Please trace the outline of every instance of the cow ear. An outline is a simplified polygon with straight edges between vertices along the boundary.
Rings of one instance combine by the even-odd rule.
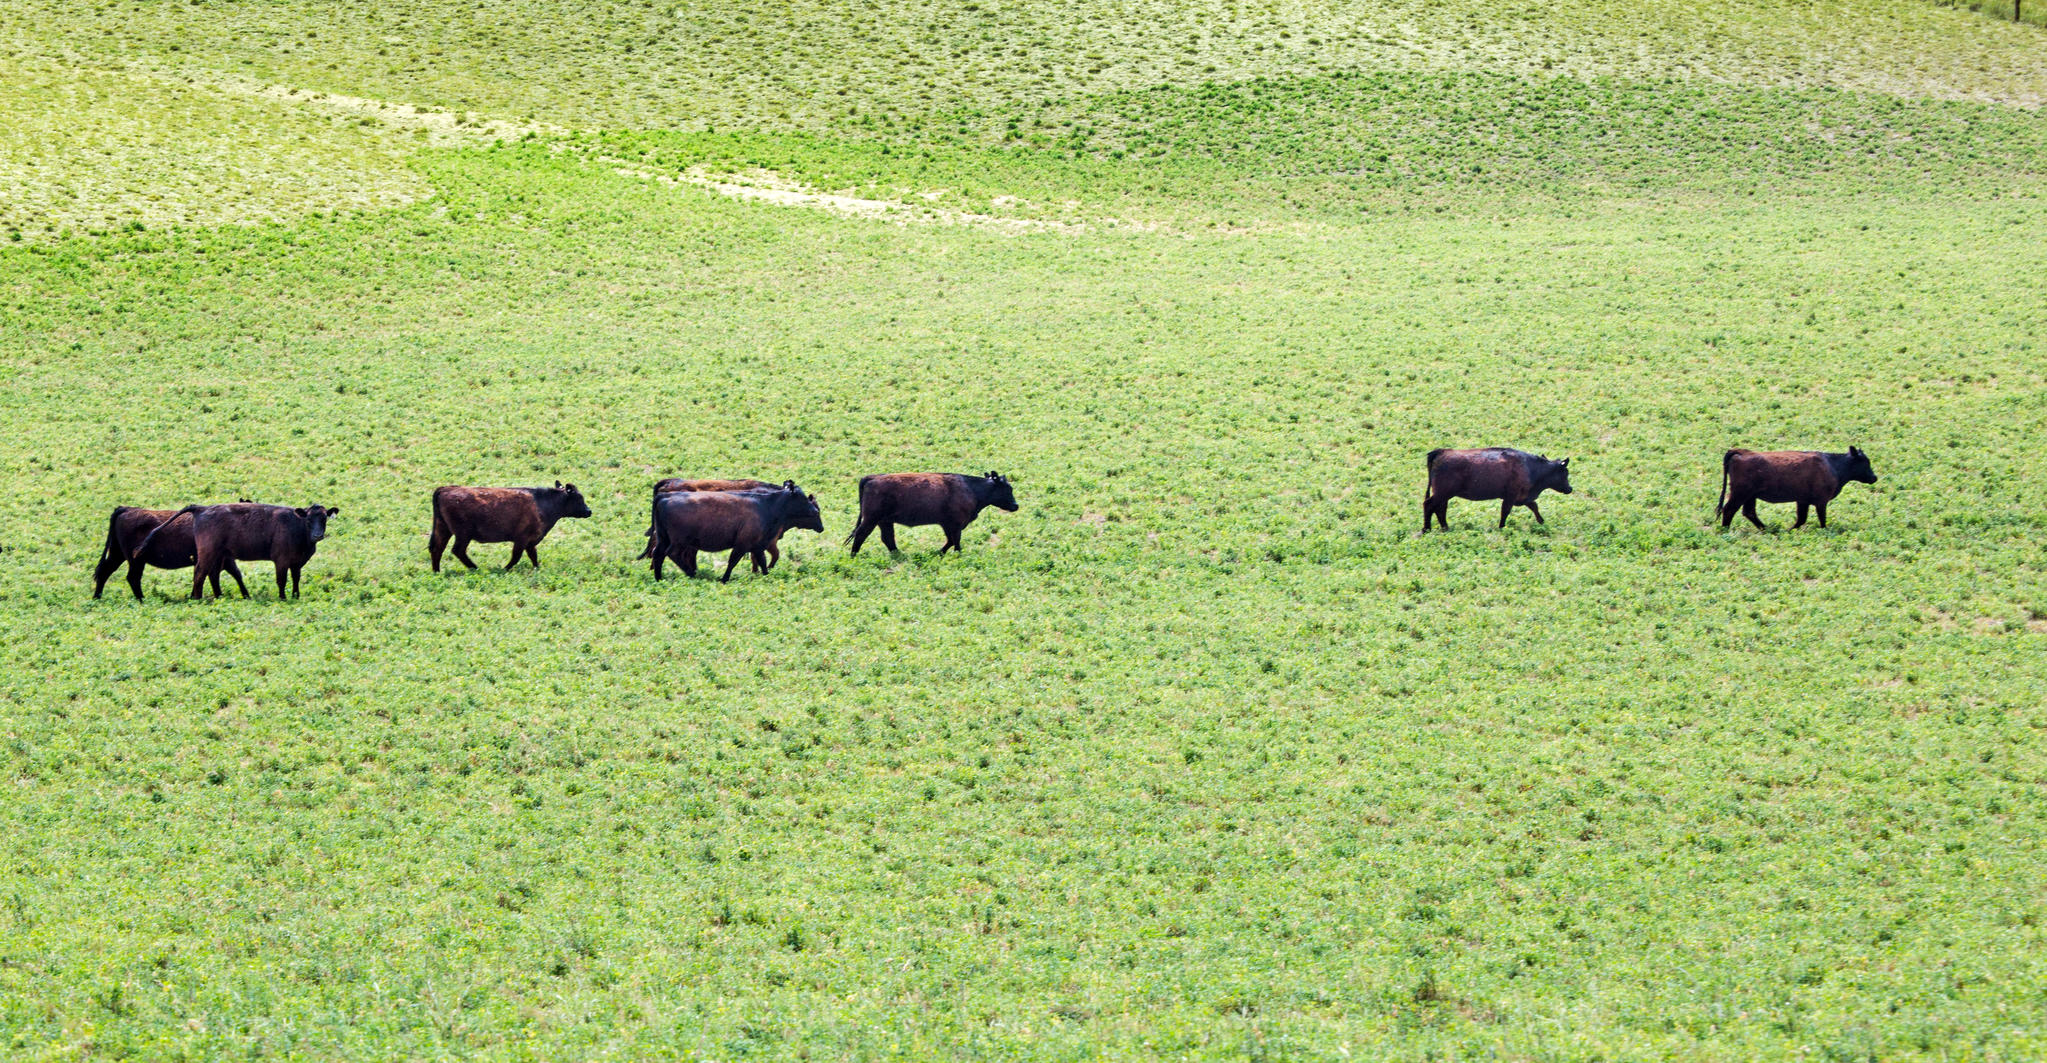
[[[308,514],[308,510],[303,507],[295,509],[295,513],[302,518],[306,517]]]
[[[329,517],[336,515],[340,512],[339,507],[329,507],[326,512]]]
[[[564,485],[559,479],[554,482],[554,487],[557,489],[562,489]]]

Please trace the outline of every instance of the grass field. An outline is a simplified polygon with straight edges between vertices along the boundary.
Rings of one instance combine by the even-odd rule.
[[[1442,9],[1244,8],[1215,71],[1147,55],[1148,41],[1224,8],[886,4],[821,45],[721,6],[614,8],[576,23],[510,4],[380,33],[375,56],[340,5],[19,7],[3,28],[42,102],[0,101],[47,133],[0,141],[11,238],[0,252],[0,712],[0,1046],[19,1057],[2027,1059],[2045,1055],[2047,487],[2042,228],[2039,30],[1903,0],[1834,8],[1525,12],[1456,34]],[[255,563],[256,601],[183,602],[190,572],[151,572],[148,602],[87,596],[110,508],[242,497],[342,507],[295,603],[275,601]],[[823,500],[826,535],[791,534],[773,575],[655,584],[638,562],[650,479],[673,472],[796,479]],[[557,527],[536,571],[429,574],[424,543],[433,485],[577,481],[596,516]],[[1882,481],[1844,493],[1826,530],[1720,532],[1710,519],[1725,447],[1865,447]],[[935,528],[907,533],[903,556],[843,554],[862,472],[991,467],[1012,475],[1023,510],[988,514],[941,560]],[[1577,492],[1495,531],[1487,504],[1454,503],[1449,535],[1417,535],[1425,450],[1496,442],[1572,457]],[[732,199],[689,181],[704,174],[915,205],[879,218]],[[1001,64],[884,49],[982,17]],[[1503,70],[1445,58],[1474,35],[1531,60]],[[820,78],[849,87],[845,113],[794,106]],[[247,166],[222,174],[177,145],[239,145]],[[1861,26],[1854,62],[1792,63]],[[1372,59],[1367,32],[1412,43],[1397,62]],[[875,107],[930,70],[931,98]],[[1123,61],[1082,79],[1075,47]]]

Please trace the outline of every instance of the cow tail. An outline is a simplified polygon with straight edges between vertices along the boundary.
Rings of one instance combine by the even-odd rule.
[[[642,555],[650,560],[664,557],[668,550],[668,544],[663,527],[659,519],[659,503],[662,496],[656,491],[651,495],[650,512],[650,527],[653,537],[647,553]]]
[[[1425,488],[1425,502],[1433,489],[1433,478],[1435,466],[1441,455],[1445,453],[1447,448],[1437,448],[1428,452],[1426,456],[1426,464],[1428,476]]]
[[[196,515],[205,506],[196,504],[187,506],[162,522],[138,543],[133,551],[128,555],[130,559],[144,555],[158,533],[181,517],[188,515]],[[196,547],[196,530],[195,532],[195,549]]]
[[[118,526],[120,518],[129,507],[123,506],[115,508],[109,520],[107,535],[100,561],[101,565],[117,560],[128,560],[119,552],[118,539]]]
[[[1727,500],[1731,474],[1731,468],[1736,452],[1732,448],[1723,454],[1723,476],[1719,501],[1715,509],[1715,520],[1724,512]]]
[[[875,477],[868,475],[860,478],[858,492],[859,512],[855,522],[842,541],[842,544],[850,544],[867,516],[867,497],[870,481]]]

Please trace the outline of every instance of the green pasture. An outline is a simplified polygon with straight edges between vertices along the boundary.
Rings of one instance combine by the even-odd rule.
[[[0,1053],[19,1058],[1333,1059],[2032,1059],[2047,1054],[2047,749],[2047,319],[2043,125],[2007,66],[1964,93],[1880,93],[1851,77],[1691,76],[1629,68],[1266,62],[1348,7],[1273,7],[1213,71],[1152,66],[1031,86],[941,63],[929,103],[876,112],[910,68],[792,48],[781,86],[736,59],[729,80],[769,103],[680,114],[713,61],[667,43],[642,98],[595,91],[651,46],[616,27],[668,17],[675,40],[739,46],[807,9],[765,8],[746,36],[706,28],[725,7],[613,7],[548,32],[591,37],[587,69],[521,29],[528,7],[495,4],[356,49],[351,7],[110,4],[8,15],[14,58],[53,103],[0,101],[48,131],[0,141],[0,186],[51,190],[30,154],[82,171],[63,136],[122,160],[64,216],[25,209],[0,258]],[[189,569],[88,597],[111,508],[240,498],[341,507],[295,601],[276,601],[264,563],[247,565],[255,599],[188,602]],[[653,583],[639,553],[651,479],[674,473],[792,478],[821,497],[826,534],[791,533],[772,575]],[[427,571],[428,492],[439,483],[530,484],[576,481],[596,515],[557,526],[528,570]],[[1845,491],[1825,528],[1721,531],[1711,517],[1726,447],[1866,448],[1882,480]],[[1014,478],[1021,512],[988,512],[942,560],[935,528],[845,557],[861,473],[995,468]],[[1453,502],[1449,534],[1418,534],[1426,450],[1493,443],[1570,457],[1577,490],[1496,532],[1492,504]],[[1894,24],[1922,69],[2039,33],[1918,2],[1839,6],[1839,18]],[[986,16],[990,41],[1068,69],[1051,6],[877,7],[870,37]],[[707,174],[917,205],[883,218],[735,199],[690,182]],[[1754,3],[1717,12],[1732,37],[1811,55],[1813,13]],[[1528,43],[1636,25],[1597,4],[1516,16]],[[176,163],[178,138],[244,138],[255,161],[246,180]],[[847,113],[778,115],[772,102],[828,76],[851,85]],[[1089,2],[1069,11],[1164,34],[1162,8]],[[154,146],[136,130],[147,107],[196,115]],[[226,75],[351,98],[264,96]],[[1445,8],[1410,36],[1448,49]],[[178,211],[227,189],[220,214]],[[231,18],[244,37],[185,32]]]

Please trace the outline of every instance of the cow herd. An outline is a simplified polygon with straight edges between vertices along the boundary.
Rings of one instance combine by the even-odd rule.
[[[112,573],[126,563],[128,584],[139,601],[143,568],[194,568],[191,597],[197,600],[208,583],[217,599],[224,571],[249,598],[238,561],[271,561],[280,597],[298,597],[300,572],[313,555],[338,507],[265,505],[243,499],[235,503],[155,510],[124,506],[114,509],[93,581],[97,599]],[[763,575],[780,559],[779,540],[790,530],[824,531],[818,500],[791,481],[667,478],[654,483],[644,558],[658,581],[668,560],[695,577],[699,552],[728,552],[724,582],[744,557]],[[561,519],[592,516],[577,486],[557,481],[553,487],[511,488],[444,486],[432,492],[429,561],[437,573],[445,550],[470,569],[478,567],[467,554],[471,543],[511,543],[508,571],[523,558],[538,568],[537,546]],[[944,550],[961,550],[960,532],[989,506],[1013,513],[1018,507],[1008,478],[993,470],[984,474],[912,473],[864,476],[858,483],[858,520],[847,538],[854,556],[875,531],[888,551],[897,551],[896,526],[939,525],[945,534]],[[1866,453],[1852,446],[1847,453],[1729,450],[1724,454],[1718,516],[1726,529],[1738,511],[1760,529],[1757,502],[1796,504],[1796,529],[1813,509],[1825,528],[1827,506],[1849,482],[1877,482]],[[1429,451],[1421,530],[1446,529],[1449,499],[1500,502],[1499,527],[1518,506],[1544,522],[1536,501],[1545,490],[1570,495],[1569,462],[1510,448]]]

